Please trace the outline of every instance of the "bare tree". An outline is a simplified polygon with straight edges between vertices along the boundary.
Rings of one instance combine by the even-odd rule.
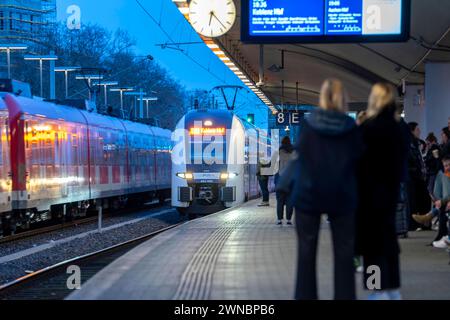
[[[186,108],[186,90],[171,77],[168,72],[157,63],[146,57],[136,56],[134,49],[136,42],[126,31],[120,29],[113,33],[96,24],[86,24],[79,30],[70,30],[61,24],[56,26],[48,32],[40,43],[30,44],[30,53],[45,54],[52,50],[59,56],[58,65],[70,66],[97,67],[109,70],[106,78],[119,81],[120,85],[133,87],[137,89],[141,88],[150,95],[158,97],[158,102],[152,104],[150,111],[151,117],[156,118],[163,127],[172,129],[185,112]],[[38,70],[37,64],[32,61],[24,61],[22,56],[16,55],[14,62],[14,78],[31,83],[34,94],[38,94],[39,87]],[[70,88],[71,98],[87,98],[88,91],[84,82],[75,80],[75,73],[70,73]],[[113,114],[119,115],[119,95],[110,94],[109,103]],[[57,99],[63,99],[65,95],[63,75],[59,74],[57,78]],[[126,98],[127,113],[131,114],[134,99]],[[98,104],[102,112],[106,112],[103,99],[103,95],[99,95]],[[48,77],[45,77],[44,87],[48,88]],[[48,64],[44,68],[48,73]]]

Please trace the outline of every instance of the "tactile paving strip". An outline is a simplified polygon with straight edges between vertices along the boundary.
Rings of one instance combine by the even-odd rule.
[[[208,238],[194,255],[192,259],[187,266],[181,278],[181,280],[173,299],[176,300],[206,300],[210,298],[210,295],[214,270],[220,253],[226,242],[232,234],[240,225],[244,225],[249,219],[249,217],[239,217],[241,218],[224,221],[218,229]]]

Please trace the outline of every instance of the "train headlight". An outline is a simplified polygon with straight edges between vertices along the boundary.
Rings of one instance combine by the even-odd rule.
[[[193,179],[193,174],[191,173],[177,173],[176,175],[180,178],[184,179],[189,180]]]
[[[239,175],[236,173],[222,173],[220,177],[222,180],[233,179]]]

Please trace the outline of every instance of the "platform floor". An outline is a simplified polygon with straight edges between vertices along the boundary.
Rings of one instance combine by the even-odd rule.
[[[296,269],[296,234],[295,227],[275,225],[275,202],[272,197],[271,207],[257,208],[257,201],[252,201],[240,207],[190,222],[168,231],[141,245],[120,258],[103,270],[68,298],[76,300],[113,300],[117,299],[134,300],[168,300],[172,299],[201,300],[207,299],[220,300],[293,300]],[[450,299],[450,273],[449,256],[445,251],[425,246],[433,238],[434,232],[412,233],[409,239],[402,240],[402,260],[403,294],[405,299]],[[332,299],[332,272],[333,264],[329,230],[325,221],[322,226],[318,262],[319,293],[321,299]],[[366,294],[362,289],[360,273],[357,277],[358,299],[365,299]]]

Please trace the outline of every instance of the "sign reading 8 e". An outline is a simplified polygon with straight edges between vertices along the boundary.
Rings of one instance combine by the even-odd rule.
[[[276,115],[277,120],[277,124],[282,126],[289,125],[299,125],[301,121],[303,118],[304,114],[300,112],[281,112]]]

